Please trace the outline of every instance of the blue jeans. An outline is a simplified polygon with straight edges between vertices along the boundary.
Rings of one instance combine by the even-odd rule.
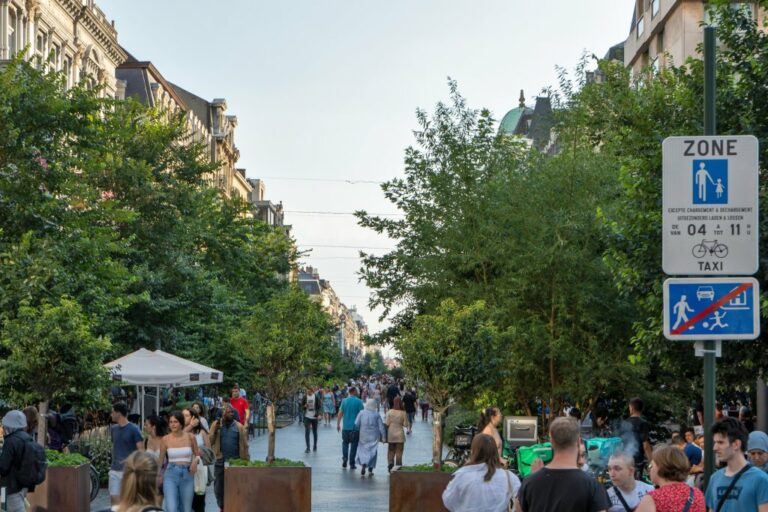
[[[342,430],[342,450],[343,462],[350,461],[352,467],[355,467],[355,460],[359,439],[359,431],[351,430]]]
[[[165,512],[191,512],[194,492],[194,477],[189,471],[189,466],[173,464],[169,464],[165,472],[163,480],[164,504],[164,508]]]

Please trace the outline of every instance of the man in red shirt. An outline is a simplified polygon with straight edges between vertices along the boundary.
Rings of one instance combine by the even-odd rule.
[[[235,384],[232,389],[230,402],[234,409],[238,412],[241,424],[247,426],[249,417],[249,408],[248,401],[244,398],[240,396],[240,389],[238,384]]]

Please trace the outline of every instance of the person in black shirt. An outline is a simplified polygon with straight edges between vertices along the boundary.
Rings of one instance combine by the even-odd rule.
[[[411,434],[416,412],[416,397],[415,388],[410,390],[406,391],[402,399],[405,411],[409,420],[409,424],[407,434]]]
[[[621,423],[621,436],[625,450],[632,454],[635,460],[636,474],[636,479],[641,479],[646,460],[650,461],[652,453],[652,448],[650,442],[650,425],[642,416],[644,405],[643,399],[638,398],[632,398],[629,403],[629,417]]]
[[[577,463],[580,442],[581,444],[579,423],[573,417],[561,417],[555,419],[550,427],[550,439],[553,450],[553,458],[549,465],[541,469],[524,480],[517,497],[517,510],[524,512],[593,512],[606,511],[609,506],[607,495],[603,487],[589,474],[579,469]]]

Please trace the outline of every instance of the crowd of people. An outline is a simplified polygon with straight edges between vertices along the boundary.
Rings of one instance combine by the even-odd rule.
[[[649,423],[643,416],[644,402],[637,398],[629,401],[628,414],[616,432],[608,424],[606,415],[596,410],[589,435],[577,409],[568,410],[549,424],[548,435],[553,457],[546,464],[540,459],[531,464],[531,474],[522,479],[515,473],[500,430],[504,418],[500,409],[492,406],[480,412],[468,463],[456,471],[441,498],[450,512],[490,511],[545,512],[596,511],[619,512],[715,512],[768,511],[768,435],[743,418],[728,417],[720,412],[711,428],[718,468],[703,491],[703,431],[690,428],[672,433],[669,442],[652,443]],[[129,420],[130,408],[125,402],[113,403],[109,431],[113,447],[107,486],[113,505],[103,512],[205,512],[205,491],[211,484],[219,510],[225,506],[224,471],[231,459],[250,459],[247,424],[252,412],[243,390],[235,384],[229,396],[207,405],[199,400],[183,408],[146,417],[142,430]],[[371,477],[377,467],[379,444],[387,443],[387,471],[396,471],[403,465],[403,453],[418,411],[422,409],[422,421],[427,421],[428,402],[401,381],[383,378],[362,378],[343,385],[308,387],[299,400],[307,454],[317,450],[318,426],[329,429],[334,423],[341,436],[341,466]],[[60,425],[38,415],[35,407],[7,412],[2,418],[3,448],[0,458],[0,472],[6,492],[5,507],[9,512],[27,512],[26,493],[34,491],[35,482],[30,481],[26,443],[34,443],[40,421],[48,421],[47,427]],[[612,452],[604,467],[607,482],[597,478],[588,460],[585,436],[618,436],[622,448]],[[66,446],[66,437],[47,434],[48,446]]]
[[[306,453],[317,450],[318,426],[321,420],[324,426],[329,426],[336,417],[336,427],[342,437],[342,468],[356,469],[360,466],[362,475],[372,476],[377,464],[378,445],[385,442],[388,446],[387,467],[389,472],[399,469],[402,465],[406,436],[411,434],[417,411],[417,405],[422,408],[422,420],[427,421],[429,404],[424,397],[419,401],[415,388],[407,388],[402,381],[391,379],[362,378],[358,381],[351,381],[342,386],[308,387],[301,397],[302,424],[305,430]],[[383,408],[384,417],[380,416]]]
[[[551,422],[548,433],[553,457],[546,466],[540,458],[532,466],[532,473],[521,482],[501,454],[498,435],[501,412],[492,406],[481,413],[468,464],[456,471],[443,494],[443,504],[452,512],[506,511],[529,512],[567,512],[596,511],[619,512],[768,512],[768,435],[760,431],[748,431],[749,425],[737,418],[720,415],[710,429],[714,439],[714,451],[719,468],[711,477],[705,493],[701,488],[700,474],[703,463],[703,450],[695,444],[698,437],[693,429],[673,433],[671,441],[652,446],[649,435],[649,423],[642,417],[643,401],[637,398],[630,401],[628,418],[621,422],[620,432],[622,447],[611,454],[607,462],[608,482],[600,482],[590,470],[580,415],[569,412]]]

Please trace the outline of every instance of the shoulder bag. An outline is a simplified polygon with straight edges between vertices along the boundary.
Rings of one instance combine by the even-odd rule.
[[[683,512],[689,512],[694,500],[694,488],[692,487],[691,486],[689,496],[684,507]]]
[[[748,462],[734,477],[729,486],[726,490],[724,494],[719,498],[716,508],[716,512],[720,512],[721,508],[723,507],[725,502],[735,486],[735,485],[740,478],[751,466]]]
[[[627,512],[631,512],[635,509],[630,508],[623,496],[618,487],[614,486],[613,488],[616,495],[619,500],[626,511]]]

